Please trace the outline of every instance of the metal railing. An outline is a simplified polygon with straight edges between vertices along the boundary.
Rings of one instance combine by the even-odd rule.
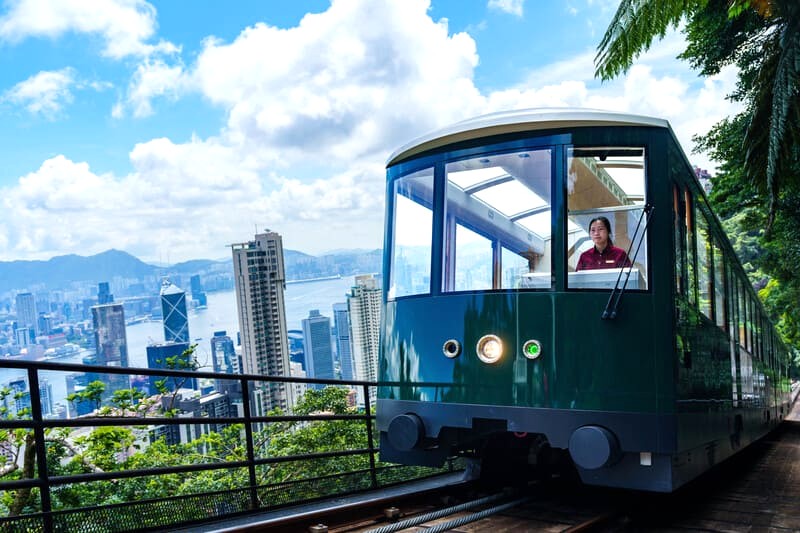
[[[379,464],[376,458],[377,447],[373,430],[374,416],[369,400],[370,389],[379,385],[373,382],[231,374],[180,370],[111,367],[47,362],[1,361],[0,368],[26,369],[30,398],[30,414],[21,419],[0,419],[0,431],[10,438],[14,431],[26,431],[35,449],[35,472],[15,472],[16,479],[0,478],[0,496],[9,500],[20,491],[38,493],[26,511],[14,516],[0,517],[0,531],[128,531],[174,527],[310,501],[334,495],[369,490],[453,469],[452,463],[441,469]],[[152,412],[126,416],[112,410],[105,417],[95,413],[74,418],[58,419],[43,417],[40,395],[40,380],[43,372],[137,375],[172,380],[209,379],[240,383],[242,394],[242,413],[236,416],[176,416],[172,413]],[[48,450],[47,433],[60,429],[132,427],[145,434],[155,426],[184,428],[214,424],[224,427],[241,424],[237,442],[244,446],[244,455],[237,458],[208,456],[190,464],[170,464],[123,470],[86,469],[79,473],[52,475],[53,464],[60,457]],[[364,403],[362,412],[299,414],[284,413],[256,417],[252,412],[251,392],[266,383],[346,386],[360,390]],[[204,472],[217,472],[231,485],[223,489],[88,506],[71,506],[53,500],[60,492],[78,486],[109,491],[113,502],[116,485],[126,480],[150,481],[177,475],[187,478]],[[364,440],[353,444],[359,447],[338,450],[295,450],[291,453],[264,455],[270,440],[260,433],[278,424],[284,432],[297,432],[311,425],[350,421],[363,429]],[[313,471],[315,462],[327,469],[336,459],[362,457],[350,470],[305,476],[303,471]],[[270,468],[290,468],[295,474],[264,483]],[[271,437],[280,437],[279,431]]]

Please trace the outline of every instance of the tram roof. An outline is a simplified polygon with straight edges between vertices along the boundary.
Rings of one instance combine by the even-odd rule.
[[[568,127],[597,126],[650,126],[671,128],[666,120],[653,117],[623,113],[590,109],[568,108],[541,108],[498,112],[472,118],[432,132],[411,141],[394,152],[387,161],[387,166],[421,153],[454,143],[496,135],[511,133]]]

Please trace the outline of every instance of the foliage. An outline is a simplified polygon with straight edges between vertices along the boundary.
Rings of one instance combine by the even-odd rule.
[[[746,125],[743,139],[745,175],[761,190],[767,193],[766,202],[768,206],[767,229],[771,230],[776,219],[781,188],[798,184],[798,175],[794,171],[800,133],[800,3],[794,0],[622,0],[616,14],[599,45],[596,60],[596,75],[606,80],[627,71],[640,53],[648,49],[655,37],[663,37],[668,27],[676,27],[684,17],[689,21],[684,31],[690,44],[681,56],[706,75],[717,73],[724,65],[735,64],[740,70],[737,91],[730,97],[745,104],[746,110],[743,116]]]

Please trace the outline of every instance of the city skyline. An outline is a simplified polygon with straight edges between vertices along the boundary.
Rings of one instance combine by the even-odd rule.
[[[724,97],[735,88],[735,70],[727,68],[712,78],[702,78],[674,57],[686,46],[681,35],[673,32],[640,57],[627,75],[605,84],[593,79],[593,52],[617,5],[614,1],[572,0],[568,2],[415,0],[284,3],[188,4],[179,2],[102,0],[97,8],[69,0],[39,4],[23,0],[0,6],[0,53],[5,67],[0,75],[0,130],[5,165],[0,175],[0,201],[5,215],[0,222],[0,260],[35,259],[120,248],[152,262],[176,262],[195,257],[221,257],[227,244],[267,226],[281,233],[287,247],[318,255],[331,249],[380,247],[383,229],[384,165],[390,153],[421,134],[469,117],[498,110],[554,106],[592,107],[668,118],[688,154],[692,135],[706,133],[714,123],[739,109]],[[703,168],[714,168],[702,154],[692,159]]]

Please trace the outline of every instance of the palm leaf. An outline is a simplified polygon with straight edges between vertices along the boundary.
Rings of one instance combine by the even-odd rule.
[[[773,32],[764,48],[764,59],[754,82],[751,119],[744,140],[747,151],[745,163],[751,178],[761,183],[768,193],[770,199],[769,206],[768,229],[772,227],[777,209],[781,181],[796,180],[796,176],[783,170],[789,167],[788,162],[792,157],[791,152],[800,124],[798,117],[800,110],[798,99],[800,92],[800,5],[794,0],[776,0],[774,4],[776,17],[772,21]]]
[[[622,0],[618,9],[599,45],[595,61],[596,68],[595,75],[603,80],[609,80],[628,70],[636,57],[649,48],[654,38],[663,38],[668,28],[677,26],[683,17],[706,5],[707,0]]]

